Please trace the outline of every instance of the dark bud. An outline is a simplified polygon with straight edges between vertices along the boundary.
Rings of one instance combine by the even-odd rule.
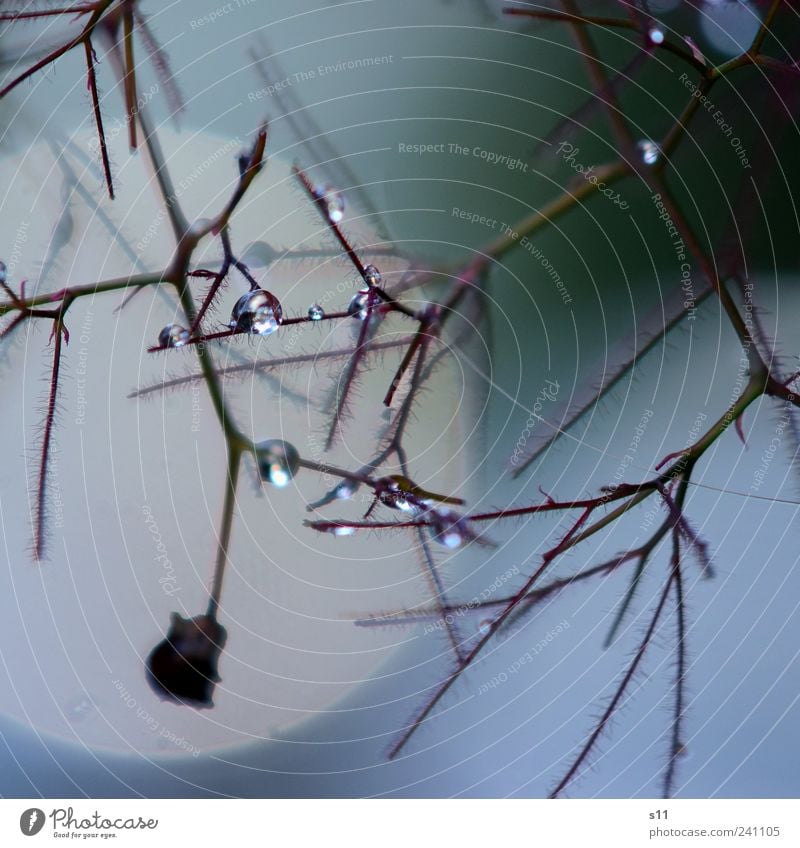
[[[215,685],[220,679],[217,668],[219,656],[224,646],[227,635],[225,629],[212,617],[203,614],[187,620],[177,613],[172,613],[170,627],[167,637],[157,645],[146,660],[148,682],[162,699],[199,707],[213,707],[212,697]]]

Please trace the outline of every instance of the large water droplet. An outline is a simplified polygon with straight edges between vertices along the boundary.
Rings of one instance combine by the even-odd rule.
[[[189,333],[185,328],[178,324],[173,323],[165,326],[159,333],[158,342],[161,347],[172,348],[178,348],[186,344],[189,339]]]
[[[319,321],[323,319],[325,314],[323,309],[320,305],[315,303],[311,305],[308,309],[308,317],[313,321]]]
[[[665,38],[665,34],[660,28],[656,27],[651,27],[648,32],[648,38],[651,43],[655,45],[660,45],[664,42]]]
[[[358,318],[363,321],[368,317],[368,306],[370,298],[370,288],[362,288],[351,300],[348,306],[348,314]]]
[[[285,487],[295,475],[300,466],[300,456],[298,451],[291,443],[278,439],[272,439],[257,444],[257,459],[260,476],[265,481],[277,487]]]
[[[379,286],[382,281],[382,275],[378,268],[374,265],[370,264],[364,268],[364,280],[368,286]]]
[[[643,139],[637,143],[637,147],[640,153],[643,162],[647,165],[653,165],[660,159],[660,150],[657,144],[651,140],[647,139]]]
[[[282,307],[275,296],[261,288],[257,288],[245,294],[238,300],[233,309],[229,326],[236,331],[262,335],[269,335],[278,329],[283,318]]]

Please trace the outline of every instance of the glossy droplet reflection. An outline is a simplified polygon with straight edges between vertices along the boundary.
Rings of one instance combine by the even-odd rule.
[[[234,306],[229,324],[230,328],[237,331],[261,335],[269,335],[279,328],[283,316],[282,307],[275,296],[261,288],[257,288],[243,295]]]
[[[477,628],[479,635],[483,636],[487,635],[490,631],[493,622],[489,619],[482,619],[479,623]]]
[[[368,286],[377,286],[381,284],[382,280],[382,275],[378,268],[374,265],[370,264],[364,268],[364,280]]]
[[[158,342],[161,347],[174,348],[178,348],[186,344],[189,339],[189,332],[185,328],[178,324],[173,323],[165,326],[158,335]]]
[[[300,456],[298,451],[291,443],[278,439],[274,439],[261,442],[256,445],[257,451],[257,459],[260,477],[265,481],[277,487],[285,487],[296,474],[300,466]]]
[[[227,635],[225,630],[212,616],[202,615],[187,620],[177,613],[172,613],[170,625],[166,638],[155,647],[148,657],[146,663],[148,681],[157,694],[164,699],[199,707],[213,707],[212,697],[216,683],[220,680],[217,669],[219,656],[224,646]]]
[[[653,165],[660,159],[660,150],[657,144],[651,140],[647,139],[643,139],[637,143],[637,147],[640,153],[643,162],[647,165]]]
[[[370,297],[370,292],[369,288],[362,288],[351,300],[348,306],[348,314],[363,321],[368,317],[368,308]]]
[[[324,311],[322,307],[318,304],[312,304],[308,309],[308,317],[313,321],[321,321],[324,317]]]
[[[355,482],[348,480],[343,480],[335,489],[335,495],[337,499],[347,500],[353,497],[357,490],[358,486]]]
[[[471,536],[463,516],[452,510],[438,509],[431,509],[426,515],[429,521],[429,530],[432,539],[447,548],[452,550],[461,547]]]
[[[314,186],[313,193],[315,198],[324,200],[324,205],[328,219],[334,223],[340,223],[344,217],[345,203],[343,196],[329,185]]]
[[[651,27],[648,32],[648,38],[651,43],[655,45],[659,45],[663,43],[665,39],[665,35],[663,31],[656,27]]]

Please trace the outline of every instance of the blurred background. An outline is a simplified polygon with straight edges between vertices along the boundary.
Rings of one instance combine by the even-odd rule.
[[[160,702],[145,684],[142,659],[165,632],[170,612],[201,613],[211,569],[224,472],[224,447],[209,400],[197,382],[131,399],[128,393],[194,372],[191,352],[156,357],[145,352],[176,313],[169,296],[146,290],[119,312],[120,295],[81,300],[72,307],[52,493],[48,561],[30,563],[30,480],[48,370],[47,326],[27,327],[2,348],[4,462],[0,471],[3,540],[0,795],[29,797],[545,796],[570,764],[635,650],[666,575],[668,549],[654,555],[614,645],[602,647],[630,577],[623,572],[568,588],[500,632],[395,761],[386,752],[452,665],[447,638],[432,624],[356,627],[353,618],[428,604],[432,590],[407,536],[320,537],[302,526],[307,506],[331,487],[309,473],[285,490],[262,493],[251,470],[242,479],[221,620],[229,634],[213,711],[199,711]],[[583,177],[577,172],[620,158],[613,136],[571,29],[562,23],[503,16],[501,3],[368,0],[335,4],[199,0],[142,7],[186,104],[181,114],[142,45],[138,82],[186,210],[196,219],[211,215],[231,193],[237,154],[268,119],[270,166],[232,223],[234,245],[293,315],[315,301],[347,304],[355,277],[340,257],[268,264],[257,245],[330,249],[331,240],[290,176],[292,162],[343,192],[352,237],[392,284],[407,267],[458,267]],[[616,183],[616,199],[594,195],[494,264],[469,342],[437,372],[416,411],[410,464],[427,485],[465,497],[471,511],[590,496],[609,483],[645,480],[660,459],[696,439],[741,390],[740,349],[693,261],[689,279],[698,307],[635,363],[606,396],[519,476],[510,475],[513,450],[541,445],[682,307],[686,281],[645,177]],[[798,792],[798,614],[796,446],[780,406],[764,401],[744,417],[745,444],[727,432],[697,468],[686,511],[713,553],[714,578],[687,562],[688,660],[685,751],[675,785],[679,797],[792,797]],[[172,244],[143,156],[127,153],[123,100],[100,43],[98,73],[119,198],[104,198],[81,56],[68,55],[0,102],[3,224],[0,251],[12,286],[28,278],[28,293],[165,266]],[[747,68],[713,88],[713,110],[699,110],[672,162],[668,177],[692,223],[722,265],[748,276],[765,338],[775,339],[787,376],[797,368],[797,112],[785,79]],[[675,619],[670,609],[623,706],[571,794],[583,797],[657,797],[668,754],[675,665]],[[623,74],[613,90],[637,139],[662,139],[691,96],[680,59],[663,51],[646,52],[636,31],[591,29],[607,75]],[[440,552],[438,567],[453,603],[513,593],[569,524],[557,517],[492,524],[494,546]],[[289,438],[304,454],[320,452],[326,395],[337,369],[317,366],[241,380],[231,402],[253,438]],[[723,62],[751,43],[764,3],[647,3],[669,42],[693,46],[708,64]],[[353,467],[381,428],[381,391],[397,362],[386,357],[362,386],[342,440],[326,460]],[[647,504],[558,561],[553,575],[568,575],[645,541],[660,512]],[[218,351],[221,367],[317,349],[352,342],[353,331],[308,331]],[[6,79],[68,31],[51,22],[6,28],[0,49]],[[472,611],[455,625],[465,647],[478,638],[486,616]],[[625,15],[624,4],[586,2],[586,14]],[[325,516],[357,515],[364,502],[326,506]],[[720,120],[734,127],[737,146],[719,128]],[[209,239],[208,263],[220,255]]]

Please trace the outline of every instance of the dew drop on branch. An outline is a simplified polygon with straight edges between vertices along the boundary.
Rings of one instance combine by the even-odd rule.
[[[370,264],[364,268],[364,280],[368,286],[379,286],[382,281],[382,275],[378,268],[374,265]]]
[[[369,288],[362,288],[351,300],[348,306],[348,314],[363,321],[368,317],[368,307],[370,296],[370,292]]]
[[[324,200],[324,205],[328,219],[333,223],[340,223],[344,217],[345,203],[343,196],[329,185],[320,185],[313,188],[313,194],[315,198]]]
[[[351,499],[357,491],[358,485],[354,481],[348,480],[344,480],[337,485],[334,491],[336,498],[344,500]]]
[[[189,339],[189,332],[179,324],[172,323],[165,326],[160,332],[158,338],[158,342],[161,347],[170,348],[179,348],[186,344]]]
[[[428,526],[432,539],[450,550],[460,548],[472,535],[467,526],[464,517],[452,510],[436,509],[431,509],[426,516],[429,522]]]
[[[654,165],[659,159],[661,154],[658,145],[650,139],[642,139],[637,144],[637,148],[639,151],[643,162],[647,165]]]
[[[279,327],[283,317],[282,307],[275,296],[261,288],[257,288],[240,297],[232,311],[229,327],[239,332],[245,332],[264,336],[273,333]]]
[[[308,309],[308,316],[310,320],[315,321],[319,321],[323,319],[325,314],[323,309],[320,305],[315,303],[311,305]]]
[[[300,468],[300,456],[298,451],[291,443],[278,439],[274,439],[261,442],[256,445],[258,469],[261,479],[279,488],[286,487]]]

